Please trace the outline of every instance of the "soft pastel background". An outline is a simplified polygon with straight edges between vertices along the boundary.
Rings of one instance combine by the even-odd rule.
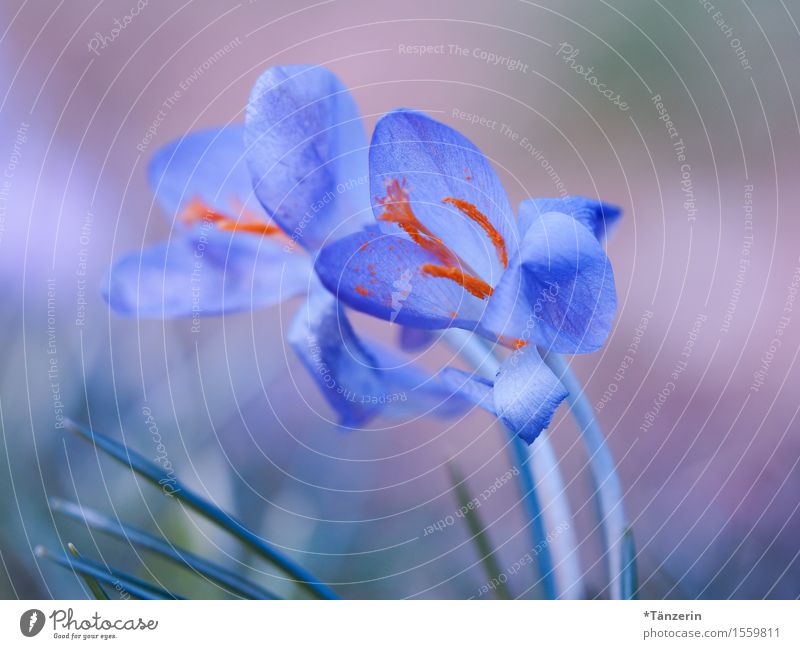
[[[400,105],[423,109],[464,131],[494,160],[513,198],[557,194],[552,175],[521,146],[498,130],[454,119],[454,108],[504,123],[536,145],[569,192],[593,195],[623,205],[626,215],[609,246],[621,302],[616,326],[605,350],[573,363],[596,403],[611,383],[616,391],[599,414],[619,466],[638,549],[643,597],[800,597],[800,443],[797,419],[799,311],[783,312],[800,256],[795,201],[798,197],[800,60],[800,4],[795,1],[722,3],[722,27],[700,2],[621,1],[383,2],[331,1],[149,2],[103,50],[89,51],[97,32],[107,38],[137,0],[44,3],[7,0],[0,7],[0,170],[7,182],[0,198],[0,268],[3,296],[0,379],[0,594],[4,597],[77,597],[85,592],[78,578],[35,557],[33,547],[75,541],[84,553],[206,597],[220,594],[203,582],[166,571],[164,565],[50,515],[45,497],[60,496],[111,512],[230,564],[261,565],[148,487],[55,427],[54,390],[67,415],[124,440],[150,458],[156,451],[141,408],[150,407],[177,473],[350,597],[473,597],[485,581],[463,523],[424,538],[423,530],[457,508],[441,463],[453,456],[477,492],[509,468],[501,434],[482,411],[457,422],[378,420],[369,430],[342,432],[329,422],[331,412],[281,336],[296,303],[251,314],[204,320],[199,335],[185,322],[138,322],[111,316],[98,291],[113,257],[169,232],[144,180],[147,159],[159,145],[194,128],[240,120],[249,89],[263,68],[301,61],[328,65],[352,88],[370,127],[380,113]],[[589,594],[601,593],[603,578],[583,446],[565,408],[559,410],[551,433],[567,479]],[[480,508],[501,566],[510,566],[529,549],[516,489],[509,485]],[[684,204],[680,165],[652,96],[660,95],[686,146],[696,220]],[[687,365],[650,429],[640,429],[699,319],[703,320]],[[630,105],[626,112],[604,99],[556,53],[563,42],[581,51],[575,58]],[[521,71],[450,53],[450,44],[519,59]],[[510,579],[511,591],[537,596],[536,576],[530,567]],[[643,317],[648,324],[630,368],[614,379]],[[137,150],[164,102],[185,85],[149,143]],[[776,336],[780,345],[757,392],[752,378]],[[400,46],[445,44],[446,54],[407,55]],[[420,359],[431,368],[449,360],[441,344]],[[391,337],[387,326],[357,316],[358,325]],[[753,185],[752,231],[744,206],[746,185]],[[85,308],[79,304],[81,264],[86,268]],[[739,265],[749,234],[753,237],[749,266]],[[735,46],[745,49],[749,70],[737,58]],[[227,43],[230,52],[203,67]]]

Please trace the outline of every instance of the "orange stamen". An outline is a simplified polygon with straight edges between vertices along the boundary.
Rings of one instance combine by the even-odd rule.
[[[502,345],[513,350],[517,350],[525,347],[528,343],[527,341],[519,338],[512,338],[501,335],[498,338],[498,342]]]
[[[508,258],[504,239],[494,226],[489,220],[488,217],[478,210],[475,205],[461,199],[450,197],[445,197],[443,202],[454,206],[465,215],[479,225],[486,233],[495,247],[498,256],[504,268],[508,268]]]
[[[434,277],[445,278],[449,279],[457,283],[469,292],[480,299],[484,299],[492,295],[493,289],[490,285],[481,279],[465,273],[459,267],[446,267],[433,264],[424,264],[421,268],[422,272]]]
[[[241,209],[242,218],[238,220],[224,213],[210,207],[199,198],[193,198],[188,202],[179,218],[185,223],[191,225],[201,222],[214,223],[217,229],[225,231],[242,232],[264,236],[282,235],[283,231],[273,223],[265,222],[252,212]],[[237,205],[232,201],[233,206]]]
[[[421,271],[434,277],[449,279],[482,300],[492,294],[493,288],[477,276],[464,272],[463,268],[470,270],[468,265],[439,238],[418,220],[412,209],[405,182],[394,179],[387,183],[387,197],[376,199],[384,209],[377,219],[397,224],[416,244],[432,253],[442,264],[423,264]]]
[[[457,266],[462,264],[457,256],[446,246],[444,242],[419,221],[414,213],[409,200],[409,194],[404,183],[394,179],[387,184],[387,197],[377,199],[378,203],[385,209],[377,218],[381,220],[396,223],[416,244],[429,251],[445,266]]]
[[[356,292],[363,296],[367,296],[369,292],[366,288],[360,285],[359,285],[355,287]]]

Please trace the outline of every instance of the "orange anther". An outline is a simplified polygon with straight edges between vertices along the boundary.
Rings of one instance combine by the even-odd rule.
[[[490,285],[481,279],[463,272],[460,268],[454,267],[446,267],[433,264],[424,264],[420,269],[425,273],[431,276],[450,279],[460,285],[473,295],[481,299],[484,299],[492,295],[493,289]]]
[[[488,219],[488,217],[478,210],[475,205],[464,200],[452,197],[445,197],[443,202],[454,206],[465,215],[479,225],[486,233],[495,247],[498,256],[504,268],[508,268],[508,260],[505,242],[501,234]]]
[[[272,236],[284,234],[276,224],[262,220],[252,212],[244,210],[240,204],[239,211],[243,214],[239,220],[207,205],[202,199],[195,197],[188,202],[179,218],[186,224],[192,225],[202,222],[213,223],[217,229],[225,231],[242,232],[264,236]],[[237,205],[236,201],[231,201],[233,207]]]

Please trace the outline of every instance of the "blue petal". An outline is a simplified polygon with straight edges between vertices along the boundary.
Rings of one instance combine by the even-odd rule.
[[[558,379],[546,365],[533,345],[529,345],[514,352],[502,365],[497,375],[494,385],[494,406],[497,414],[508,428],[530,444],[534,441],[541,431],[548,427],[555,411],[568,394]]]
[[[492,414],[497,415],[495,407],[493,394],[494,382],[476,374],[450,367],[446,367],[439,373],[442,380],[458,394],[472,403],[483,408]]]
[[[334,74],[322,67],[302,65],[272,67],[259,78],[252,92],[246,111],[246,129],[247,155],[256,193],[264,208],[292,239],[308,249],[318,249],[331,235],[340,236],[360,228],[369,218],[366,139],[358,109],[350,93]]]
[[[245,249],[225,246],[223,242],[230,234],[214,232],[215,237],[192,239],[183,237],[157,244],[119,259],[113,266],[103,289],[104,296],[113,310],[123,315],[150,318],[195,317],[255,309],[272,305],[306,291],[311,277],[310,261],[306,256],[285,253],[276,244],[265,245],[260,249]]]
[[[422,272],[422,265],[438,262],[429,251],[402,237],[382,234],[374,229],[362,231],[338,240],[322,249],[318,254],[315,264],[315,270],[325,286],[347,305],[385,320],[418,328],[439,329],[451,326],[472,329],[483,314],[486,302],[465,291],[461,286],[450,280],[432,277]]]
[[[568,394],[558,379],[544,363],[535,347],[530,345],[516,351],[504,361],[493,381],[452,368],[447,368],[441,372],[443,380],[461,395],[499,418],[507,428],[530,444],[550,423],[555,410]]]
[[[244,155],[244,125],[236,125],[190,133],[159,149],[150,161],[148,172],[149,182],[158,200],[171,219],[179,215],[190,200],[198,199],[215,210],[235,215],[244,208],[266,218],[253,192],[251,179]]]
[[[601,241],[610,233],[621,215],[621,209],[613,205],[581,196],[569,196],[562,198],[539,198],[523,200],[519,208],[519,229],[523,236],[532,223],[545,214],[551,212],[560,212],[571,216],[584,225]]]
[[[365,345],[374,356],[380,369],[382,381],[391,387],[390,393],[398,394],[402,396],[384,414],[401,417],[432,415],[443,418],[449,418],[463,414],[469,403],[438,374],[433,375],[375,342],[370,340],[365,340]]]
[[[494,292],[481,325],[482,331],[513,338],[565,353],[586,353],[601,348],[610,332],[616,310],[616,293],[611,265],[599,242],[587,229],[565,214],[549,212],[533,222],[525,234],[519,261],[508,270]]]
[[[392,353],[373,343],[358,339],[340,303],[319,285],[311,291],[307,303],[298,311],[288,333],[288,340],[318,385],[324,397],[337,413],[343,426],[357,427],[363,425],[386,408],[401,406],[404,412],[412,411],[450,416],[463,408],[463,403],[449,388],[414,365],[397,358]]]
[[[504,266],[503,257],[512,257],[518,242],[518,232],[507,196],[491,164],[473,143],[453,129],[419,112],[399,108],[382,117],[376,126],[370,148],[370,179],[374,213],[385,232],[407,236],[408,230],[382,218],[385,208],[382,201],[393,198],[386,190],[394,182],[403,184],[411,209],[418,220],[480,277],[492,286],[497,282]],[[470,204],[487,221],[484,226],[464,210]],[[499,247],[507,248],[503,254]]]

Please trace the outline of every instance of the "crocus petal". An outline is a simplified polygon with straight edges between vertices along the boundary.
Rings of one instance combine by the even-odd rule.
[[[324,247],[317,255],[315,270],[325,286],[350,307],[389,321],[418,328],[437,329],[453,326],[470,329],[475,326],[485,307],[485,301],[471,295],[456,283],[427,275],[420,269],[427,264],[436,263],[436,259],[429,251],[402,237],[383,234],[374,228],[350,235]]]
[[[597,239],[583,226],[566,214],[550,213],[541,216],[530,225],[523,240],[519,262],[507,271],[493,294],[481,325],[482,332],[519,340],[521,345],[529,342],[564,353],[586,353],[601,348],[610,331],[616,310],[616,294],[611,264]]]
[[[434,236],[478,276],[492,286],[497,281],[518,243],[517,229],[507,196],[491,164],[475,145],[455,130],[419,112],[399,108],[382,117],[376,125],[370,148],[370,179],[374,213],[385,232],[409,237],[426,246]],[[397,205],[394,216],[387,205]],[[424,229],[420,229],[411,219],[415,219]]]
[[[385,411],[385,415],[395,418],[405,418],[412,416],[432,415],[443,418],[448,418],[463,414],[469,404],[458,391],[454,390],[450,384],[442,380],[440,374],[433,375],[394,353],[384,346],[370,340],[363,341],[376,360],[381,373],[381,380],[390,387],[389,393],[400,397]]]
[[[519,229],[523,236],[530,226],[534,222],[543,215],[552,212],[560,212],[571,216],[584,225],[601,241],[611,232],[622,213],[619,207],[593,199],[580,196],[568,196],[563,198],[536,198],[523,200],[519,208]]]
[[[440,381],[411,364],[404,362],[380,346],[360,339],[354,331],[340,303],[322,287],[318,286],[310,292],[308,302],[300,308],[288,332],[288,340],[318,385],[324,397],[339,416],[342,426],[359,427],[386,408],[401,404],[404,412],[413,411],[451,416],[463,408],[463,401]]]
[[[503,362],[494,381],[452,368],[447,368],[441,372],[444,381],[465,398],[500,418],[506,427],[530,444],[550,423],[555,410],[568,394],[558,379],[545,364],[534,346],[528,346],[516,351]]]
[[[455,392],[475,405],[479,406],[496,416],[497,414],[495,407],[493,394],[494,382],[481,376],[451,367],[446,367],[439,372],[442,380],[452,388]]]
[[[370,219],[367,176],[367,145],[360,114],[350,93],[332,72],[320,66],[291,65],[269,68],[258,80],[251,94],[246,113],[246,130],[247,156],[256,193],[264,208],[292,239],[308,249],[317,249],[335,231],[336,237],[354,231]]]
[[[182,213],[188,202],[198,199],[209,208],[236,216],[245,210],[266,218],[263,211],[253,193],[250,175],[244,155],[244,128],[242,124],[226,127],[209,129],[190,133],[159,149],[151,159],[148,170],[149,182],[158,200],[171,220]]]
[[[121,258],[114,264],[103,288],[104,296],[113,310],[122,315],[149,318],[195,317],[247,310],[269,306],[306,291],[311,277],[311,264],[306,256],[285,253],[274,244],[257,249],[229,247],[220,242],[231,233],[215,233],[213,238],[192,239],[183,237],[157,244]]]
[[[557,407],[569,394],[544,362],[534,346],[529,345],[513,353],[501,366],[494,384],[494,404],[497,414],[508,428],[530,444],[548,426]]]

